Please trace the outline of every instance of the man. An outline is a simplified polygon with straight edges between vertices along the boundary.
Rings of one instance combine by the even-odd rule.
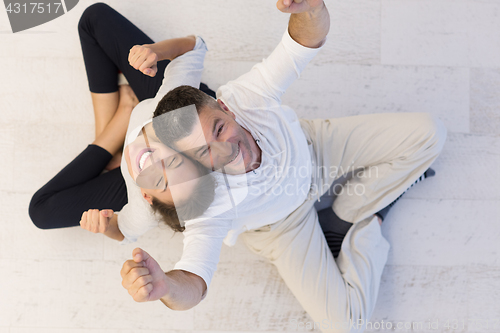
[[[216,101],[199,94],[189,87],[179,87],[167,93],[156,109],[153,125],[160,140],[178,151],[182,151],[213,169],[223,166],[230,171],[226,173],[227,187],[247,188],[248,192],[231,213],[224,212],[212,218],[186,222],[183,256],[172,271],[165,273],[146,252],[138,248],[133,251],[134,259],[124,263],[121,273],[124,286],[137,302],[160,300],[171,309],[182,310],[194,307],[205,297],[216,265],[223,239],[227,245],[233,245],[239,235],[252,251],[270,260],[277,268],[286,284],[315,322],[321,322],[323,332],[363,331],[358,319],[366,321],[371,317],[377,296],[382,272],[390,246],[380,233],[379,217],[374,215],[394,200],[429,168],[442,149],[446,136],[446,129],[440,120],[425,113],[397,114],[378,114],[321,120],[299,120],[292,109],[281,105],[281,96],[324,44],[329,28],[329,15],[323,0],[279,0],[277,6],[282,12],[291,13],[288,29],[279,45],[267,59],[253,67],[251,71],[219,88]],[[356,170],[369,168],[370,173],[356,173],[346,184],[347,190],[338,194],[332,212],[340,221],[353,223],[342,243],[342,250],[335,261],[320,227],[314,204],[342,174],[339,170]],[[191,122],[184,134],[168,138],[174,118],[168,116],[193,105],[200,121]]]

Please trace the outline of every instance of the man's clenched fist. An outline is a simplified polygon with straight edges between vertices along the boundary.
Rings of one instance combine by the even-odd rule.
[[[128,260],[124,263],[120,273],[122,278],[122,285],[129,293],[135,301],[140,302],[153,301],[158,300],[167,294],[169,290],[168,285],[167,278],[164,272],[154,258],[153,258],[145,251],[139,248],[137,248],[132,251],[133,260]]]

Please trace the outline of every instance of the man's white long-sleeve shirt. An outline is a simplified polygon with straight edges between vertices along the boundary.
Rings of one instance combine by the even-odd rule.
[[[281,97],[288,87],[299,75],[312,58],[316,55],[320,48],[311,49],[303,46],[294,41],[287,31],[279,44],[268,58],[257,64],[247,73],[219,88],[216,95],[236,116],[236,122],[249,131],[262,151],[261,163],[258,168],[244,175],[231,176],[213,173],[217,180],[216,197],[206,214],[186,222],[184,234],[184,247],[181,259],[174,268],[188,271],[204,278],[208,288],[218,263],[223,241],[228,246],[234,245],[239,234],[247,230],[255,229],[284,219],[307,199],[310,191],[312,166],[310,150],[296,114],[292,109],[281,104]],[[233,207],[228,210],[227,194],[228,189],[234,199]],[[144,215],[136,224],[147,225]],[[162,92],[161,98],[168,90],[161,87],[158,96]],[[122,231],[122,225],[119,217],[119,226]],[[164,80],[168,80],[166,71]],[[221,214],[212,214],[220,210]],[[137,237],[130,234],[132,239]]]

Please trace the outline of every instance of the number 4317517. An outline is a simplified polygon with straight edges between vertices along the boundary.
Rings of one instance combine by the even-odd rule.
[[[18,3],[9,3],[7,7],[6,6],[6,10],[9,14],[12,13],[16,14],[21,13],[27,14],[28,13],[40,13],[38,14],[47,13],[57,13],[60,8],[61,4],[60,2],[58,3],[53,3],[51,8],[51,3],[46,4],[42,3],[31,3],[27,4],[27,3],[22,4]]]

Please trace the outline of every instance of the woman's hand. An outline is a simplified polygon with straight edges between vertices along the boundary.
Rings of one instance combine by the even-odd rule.
[[[144,74],[154,78],[158,70],[157,65],[157,61],[168,60],[172,60],[181,55],[189,51],[193,50],[196,44],[196,36],[192,35],[186,37],[169,39],[154,44],[136,45],[130,49],[128,60],[131,66],[140,71]]]
[[[140,248],[137,248],[132,251],[133,260],[127,260],[123,265],[120,273],[122,278],[122,285],[137,302],[155,301],[161,298],[167,294],[169,290],[166,275],[154,258],[153,258],[145,251]]]
[[[81,227],[84,229],[94,233],[106,233],[108,230],[110,225],[110,221],[114,214],[113,210],[109,209],[102,210],[100,211],[96,209],[90,209],[82,214],[80,222]]]
[[[131,48],[129,54],[128,60],[131,66],[135,69],[140,71],[144,74],[153,77],[156,75],[157,71],[158,54],[151,48],[151,45],[146,44],[144,45],[136,45]]]
[[[299,13],[308,12],[316,9],[323,5],[323,0],[278,0],[276,5],[279,10],[285,13],[290,13],[295,14]]]

